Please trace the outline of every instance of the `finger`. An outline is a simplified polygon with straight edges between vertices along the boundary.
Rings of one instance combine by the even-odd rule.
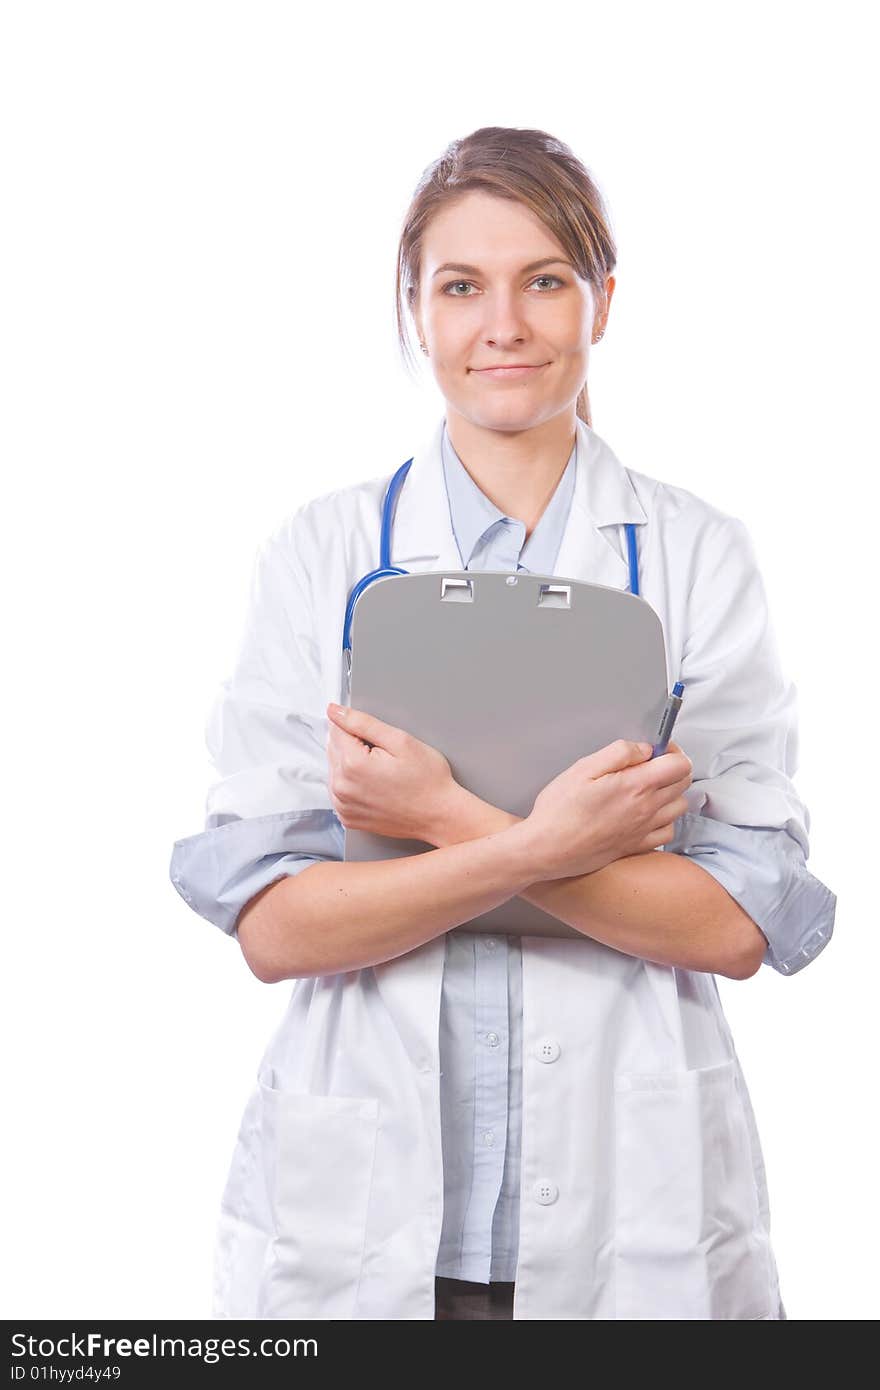
[[[587,756],[590,766],[591,774],[597,777],[620,770],[633,764],[643,762],[650,757],[653,746],[649,743],[618,739]]]
[[[658,787],[658,791],[665,794],[669,798],[682,795],[688,791],[693,783],[690,774],[688,774],[674,782],[662,784]]]
[[[331,770],[335,770],[339,762],[343,747],[344,734],[333,723],[329,722],[327,742],[326,746],[328,762]]]
[[[368,753],[371,746],[366,744],[360,739],[328,720],[329,728],[327,747],[328,761],[332,769],[342,771],[351,759]]]
[[[642,853],[652,850],[656,850],[672,841],[675,834],[675,827],[673,823],[666,823],[650,831],[641,842],[641,846],[637,852]]]
[[[667,748],[667,752],[671,752],[685,760],[686,764],[692,769],[693,766],[692,761],[684,750],[676,743],[670,740]]]
[[[632,775],[638,777],[645,788],[653,790],[662,789],[669,790],[681,782],[686,782],[692,771],[692,765],[689,758],[681,751],[674,752],[671,748],[666,753],[653,759],[642,768],[634,769]]]
[[[689,807],[686,797],[679,796],[672,800],[666,802],[658,808],[648,829],[655,830],[660,826],[676,821],[688,812]]]
[[[368,747],[378,746],[391,753],[400,751],[402,740],[407,736],[405,732],[364,711],[329,703],[327,707],[328,716],[340,731],[368,745]]]
[[[328,764],[333,774],[339,777],[351,764],[353,759],[360,759],[369,753],[370,746],[330,722],[327,743],[327,754]]]
[[[662,756],[675,755],[690,761],[686,752],[674,741],[670,739],[666,748],[666,752]]]

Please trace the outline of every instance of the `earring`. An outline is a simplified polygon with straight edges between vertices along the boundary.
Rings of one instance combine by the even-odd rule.
[[[604,327],[592,341],[594,345],[596,343],[604,336]]]
[[[423,353],[428,354],[428,350],[424,342],[420,342],[420,347]]]

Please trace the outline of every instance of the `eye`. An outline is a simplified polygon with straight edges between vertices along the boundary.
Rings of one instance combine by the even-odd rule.
[[[461,280],[453,282],[448,282],[443,288],[442,292],[450,297],[459,297],[464,298],[473,296],[469,294],[452,294],[449,292],[461,286],[473,288],[472,282]],[[546,282],[551,282],[558,286],[564,286],[564,282],[560,277],[549,275],[543,275],[535,278],[532,283],[536,284],[541,281]],[[550,291],[541,291],[542,294]]]

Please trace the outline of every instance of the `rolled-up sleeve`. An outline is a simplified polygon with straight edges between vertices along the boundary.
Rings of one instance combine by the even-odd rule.
[[[296,875],[313,864],[331,859],[342,860],[345,830],[332,811],[316,809],[236,820],[177,841],[172,852],[171,880],[179,894],[197,914],[234,936],[238,917],[246,904],[261,890],[284,877]]]
[[[793,785],[798,753],[797,690],[782,672],[764,586],[749,533],[741,520],[718,513],[694,550],[687,630],[680,670],[685,690],[674,738],[693,761],[692,784],[687,790],[688,812],[676,822],[675,837],[663,850],[684,854],[710,873],[754,920],[768,941],[763,962],[783,974],[795,974],[825,948],[833,933],[836,895],[808,870],[810,815]]]
[[[833,932],[837,898],[828,887],[808,871],[800,845],[786,830],[739,826],[688,813],[677,821],[675,838],[663,848],[689,857],[718,881],[760,928],[768,943],[763,962],[786,976],[797,972],[812,960],[827,944]]]
[[[307,570],[297,550],[297,513],[262,544],[254,562],[244,626],[232,675],[222,682],[206,721],[205,740],[216,777],[207,792],[204,829],[174,842],[170,866],[171,882],[184,901],[200,916],[234,937],[238,916],[248,901],[272,882],[299,873],[312,864],[344,857],[344,830],[330,803],[326,752],[327,722],[318,651],[312,628],[311,596]]]

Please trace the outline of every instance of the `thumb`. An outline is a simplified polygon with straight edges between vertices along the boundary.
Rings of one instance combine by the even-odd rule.
[[[373,715],[352,707],[329,703],[327,707],[328,713],[336,725],[354,737],[389,751],[394,747],[396,730]]]
[[[607,773],[621,770],[633,764],[642,762],[650,758],[654,746],[648,742],[619,739],[597,750],[590,756],[591,772],[596,776],[601,776]]]

